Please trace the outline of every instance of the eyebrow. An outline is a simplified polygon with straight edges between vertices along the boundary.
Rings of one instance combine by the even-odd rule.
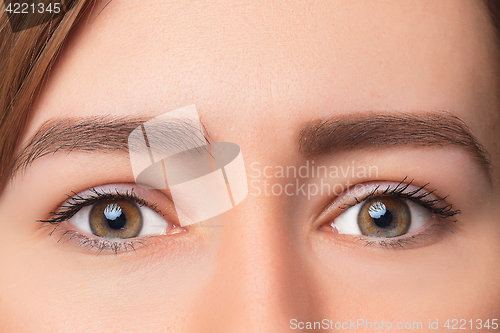
[[[490,158],[488,153],[472,134],[466,125],[460,118],[443,111],[444,112],[398,113],[393,114],[363,113],[340,117],[332,117],[312,122],[305,126],[299,134],[299,151],[305,156],[310,158],[341,151],[349,151],[367,148],[385,148],[404,145],[431,147],[457,146],[463,148],[474,157],[490,176]],[[110,151],[127,152],[136,148],[128,146],[128,137],[132,131],[146,122],[148,118],[128,117],[96,116],[88,118],[69,118],[49,120],[40,127],[14,161],[11,175],[27,168],[38,158],[59,152],[86,151],[90,152],[97,151],[103,152]],[[200,131],[181,122],[159,127],[155,142],[149,142],[150,145],[160,147],[164,145],[181,149],[190,140],[199,140]],[[210,142],[206,135],[201,134],[206,141]]]
[[[74,118],[52,119],[42,124],[26,145],[14,160],[11,174],[12,178],[17,172],[26,170],[34,161],[44,156],[61,152],[81,151],[86,152],[107,152],[111,151],[127,153],[134,150],[139,151],[141,147],[130,145],[128,140],[130,133],[140,126],[144,129],[143,125],[150,118],[132,117],[125,116],[119,117],[106,115],[86,118]],[[182,121],[153,122],[149,128],[153,131],[154,135],[149,135],[147,145],[155,150],[169,149],[173,148],[183,152],[192,143],[205,142],[211,144],[204,128],[196,128],[191,123]]]
[[[466,124],[459,118],[445,111],[438,112],[401,113],[360,113],[353,115],[329,118],[312,122],[303,128],[299,135],[299,150],[303,156],[310,158],[341,151],[350,151],[364,149],[376,149],[400,146],[431,147],[442,147],[453,146],[461,148],[471,154],[474,158],[486,171],[490,178],[490,155],[472,134]]]

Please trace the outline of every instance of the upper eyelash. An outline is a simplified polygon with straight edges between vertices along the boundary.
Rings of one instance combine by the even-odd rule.
[[[461,213],[460,209],[453,209],[453,204],[447,204],[444,206],[439,207],[438,204],[444,202],[447,197],[435,199],[424,199],[427,197],[436,191],[436,190],[421,192],[430,184],[427,183],[417,189],[405,192],[414,180],[413,179],[409,182],[405,184],[404,183],[408,177],[406,177],[393,188],[389,185],[384,190],[380,191],[380,184],[361,199],[354,197],[356,204],[346,204],[339,207],[339,208],[344,210],[362,202],[372,197],[379,196],[390,196],[410,200],[420,205],[439,217],[445,218],[449,218]]]
[[[72,190],[73,196],[67,195],[69,198],[64,204],[58,206],[59,210],[50,212],[50,218],[47,220],[37,220],[37,222],[53,224],[58,224],[66,221],[76,214],[83,207],[92,205],[102,200],[111,200],[122,199],[134,201],[136,203],[141,207],[145,206],[153,210],[159,214],[165,216],[158,208],[156,203],[151,204],[139,197],[137,195],[133,190],[128,190],[123,193],[118,191],[115,187],[114,193],[111,189],[107,192],[104,189],[100,191],[94,188],[90,188],[91,195],[84,197],[73,191]]]
[[[116,189],[107,191],[103,189],[99,191],[93,187],[89,190],[91,194],[85,197],[72,191],[73,196],[67,195],[69,199],[62,205],[58,205],[59,211],[49,213],[51,217],[47,220],[36,220],[44,224],[41,228],[50,225],[55,225],[54,229],[48,234],[51,235],[57,230],[61,223],[66,221],[76,214],[83,207],[92,205],[101,200],[110,200],[123,199],[133,201],[141,207],[145,206],[153,210],[159,214],[165,216],[158,208],[156,203],[150,204],[136,194],[133,189],[121,192]],[[144,245],[148,238],[154,237],[153,235],[132,240],[118,240],[116,241],[105,239],[89,237],[75,230],[65,230],[62,234],[57,242],[58,244],[64,237],[68,237],[68,241],[75,239],[79,240],[78,246],[85,246],[91,249],[96,249],[98,255],[105,250],[109,250],[115,254],[122,250],[126,251],[129,248],[136,252],[135,245]]]
[[[398,237],[382,239],[377,239],[365,236],[355,237],[356,240],[365,242],[365,246],[377,245],[386,249],[390,248],[395,249],[399,248],[403,249],[408,245],[413,245],[418,244],[417,240],[421,237],[428,237],[432,236],[428,231],[429,228],[444,228],[452,232],[451,224],[457,221],[448,219],[462,212],[458,209],[454,210],[452,204],[447,204],[441,207],[437,206],[440,203],[444,202],[447,197],[434,199],[424,199],[427,197],[436,191],[436,190],[422,192],[430,184],[428,183],[414,190],[405,192],[413,182],[413,179],[405,185],[404,183],[408,177],[407,176],[393,188],[389,184],[386,189],[380,190],[381,185],[377,186],[361,199],[354,197],[356,203],[352,204],[346,204],[338,208],[344,210],[362,202],[372,197],[381,196],[390,196],[398,198],[407,199],[419,204],[437,216],[444,218],[440,221],[437,221],[422,232],[405,237]]]

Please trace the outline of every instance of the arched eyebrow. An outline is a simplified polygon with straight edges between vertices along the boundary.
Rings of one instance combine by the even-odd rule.
[[[364,149],[377,149],[405,145],[432,147],[456,146],[464,149],[474,157],[490,177],[490,155],[472,134],[464,122],[457,117],[446,112],[427,112],[423,113],[365,113],[317,120],[306,125],[300,133],[298,141],[300,153],[309,158],[336,152]],[[89,118],[70,118],[50,120],[42,125],[15,159],[11,175],[25,169],[40,157],[58,152],[85,151],[117,151],[128,152],[128,137],[130,133],[149,119],[133,117],[96,116]],[[181,147],[186,140],[197,139],[199,133],[181,124],[169,124],[172,126],[165,126],[161,132],[165,144]]]
[[[361,113],[318,120],[310,123],[303,128],[298,137],[299,150],[303,156],[310,158],[337,152],[365,149],[377,149],[401,146],[430,147],[440,147],[453,146],[461,148],[473,156],[473,157],[487,173],[488,178],[491,178],[490,155],[472,134],[466,124],[459,118],[447,112],[394,113]]]
[[[132,150],[141,148],[130,146],[128,139],[133,130],[142,125],[150,119],[146,118],[125,116],[121,117],[109,116],[95,116],[87,118],[74,118],[52,119],[42,124],[14,160],[11,176],[12,177],[18,172],[26,169],[36,160],[44,156],[61,152],[83,151],[92,152],[120,152],[127,153]],[[209,139],[201,129],[193,127],[192,123],[180,121],[169,121],[154,127],[154,142],[150,144],[158,149],[175,149],[183,151],[189,141],[203,142],[210,143]]]

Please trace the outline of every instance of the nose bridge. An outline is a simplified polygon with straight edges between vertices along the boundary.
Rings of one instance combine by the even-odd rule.
[[[212,304],[216,309],[210,321],[215,325],[214,329],[219,332],[235,332],[239,331],[252,332],[274,332],[289,331],[291,319],[302,313],[309,311],[307,285],[307,276],[303,271],[293,236],[287,229],[286,213],[281,209],[275,209],[278,205],[272,201],[280,198],[254,198],[237,209],[233,210],[224,217],[217,258],[217,271],[211,290]]]

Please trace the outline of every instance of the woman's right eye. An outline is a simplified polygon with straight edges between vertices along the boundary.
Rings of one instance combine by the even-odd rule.
[[[162,195],[148,190],[139,190],[144,195],[155,197],[160,203],[163,208],[160,212],[157,203],[151,204],[143,199],[127,186],[117,185],[120,190],[97,189],[93,188],[80,194],[76,194],[72,197],[56,211],[51,214],[51,218],[47,220],[38,220],[46,225],[56,225],[49,235],[61,235],[61,241],[65,236],[69,242],[75,240],[76,245],[85,246],[100,253],[107,249],[115,253],[130,249],[135,250],[135,243],[143,245],[146,237],[164,235],[171,235],[186,231],[176,223],[176,215],[172,202]]]
[[[121,199],[116,200],[103,200],[92,205],[83,207],[72,217],[67,221],[82,231],[99,237],[118,240],[150,235],[167,235],[173,226],[157,213],[150,208],[145,206],[140,206],[131,200]]]

